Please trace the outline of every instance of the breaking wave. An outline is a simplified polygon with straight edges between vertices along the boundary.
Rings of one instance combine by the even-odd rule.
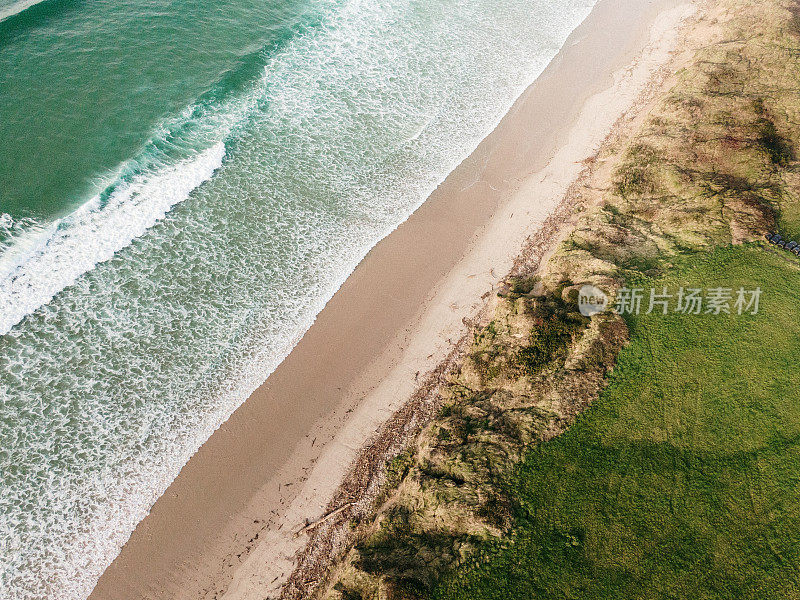
[[[213,91],[157,131],[143,151],[108,176],[102,192],[77,211],[51,224],[0,219],[0,377],[0,600],[84,600],[138,523],[200,445],[282,361],[360,260],[380,240],[405,220],[496,125],[522,91],[538,76],[593,5],[593,0],[369,1],[318,1],[319,24],[299,31],[277,49],[257,49]]]

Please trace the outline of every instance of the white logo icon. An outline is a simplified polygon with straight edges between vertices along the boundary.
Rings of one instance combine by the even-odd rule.
[[[601,313],[605,311],[608,305],[608,297],[603,291],[596,287],[591,285],[583,285],[579,291],[578,304],[580,313],[585,316],[590,317],[595,314]]]

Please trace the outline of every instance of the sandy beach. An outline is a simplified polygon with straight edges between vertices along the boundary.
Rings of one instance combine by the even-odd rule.
[[[246,599],[278,596],[308,538],[301,529],[321,516],[365,444],[452,352],[529,239],[561,203],[588,159],[670,59],[680,22],[694,13],[694,5],[676,0],[600,0],[587,20],[575,30],[548,68],[515,104],[500,124],[405,223],[376,246],[340,289],[290,355],[268,379],[200,449],[153,508],[99,582],[90,598],[114,600],[152,598],[189,599],[209,598]]]

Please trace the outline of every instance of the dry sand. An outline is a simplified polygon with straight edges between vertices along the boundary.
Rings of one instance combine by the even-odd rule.
[[[200,449],[157,503],[95,587],[92,600],[224,598],[228,600],[275,597],[291,572],[295,556],[307,542],[302,526],[320,517],[364,444],[413,394],[420,382],[445,358],[467,329],[464,322],[478,315],[486,297],[510,269],[526,238],[537,231],[581,172],[583,160],[590,157],[668,59],[677,39],[678,23],[695,9],[680,0],[600,0],[590,16],[573,34],[548,68],[515,104],[504,120],[405,223],[375,247],[331,300],[293,352],[269,378]]]

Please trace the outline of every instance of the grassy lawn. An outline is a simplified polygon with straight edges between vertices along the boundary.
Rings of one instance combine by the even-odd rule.
[[[700,287],[761,288],[763,292],[759,315],[642,315],[628,319],[633,341],[622,353],[608,388],[565,434],[535,448],[507,484],[514,488],[516,525],[509,540],[487,550],[440,584],[433,596],[440,599],[629,598],[800,599],[800,339],[800,263],[793,257],[750,247],[734,247],[686,257],[666,278],[636,282],[637,287]]]
[[[677,72],[670,88],[629,133],[603,147],[579,196],[586,201],[573,230],[537,274],[537,292],[504,292],[489,326],[477,330],[473,346],[442,393],[445,411],[418,437],[396,478],[399,483],[374,516],[357,523],[361,537],[338,571],[330,598],[337,600],[435,598],[439,600],[526,599],[800,599],[800,262],[794,255],[752,243],[770,229],[800,241],[800,112],[796,85],[800,71],[800,13],[797,0],[718,0],[706,18],[707,31],[691,65]],[[626,318],[631,339],[598,399],[607,371],[628,333],[618,319],[597,318],[577,342],[574,335],[583,325],[565,300],[563,282],[589,282],[614,291],[623,281],[640,288],[762,289],[761,311],[756,315],[639,315]]]

